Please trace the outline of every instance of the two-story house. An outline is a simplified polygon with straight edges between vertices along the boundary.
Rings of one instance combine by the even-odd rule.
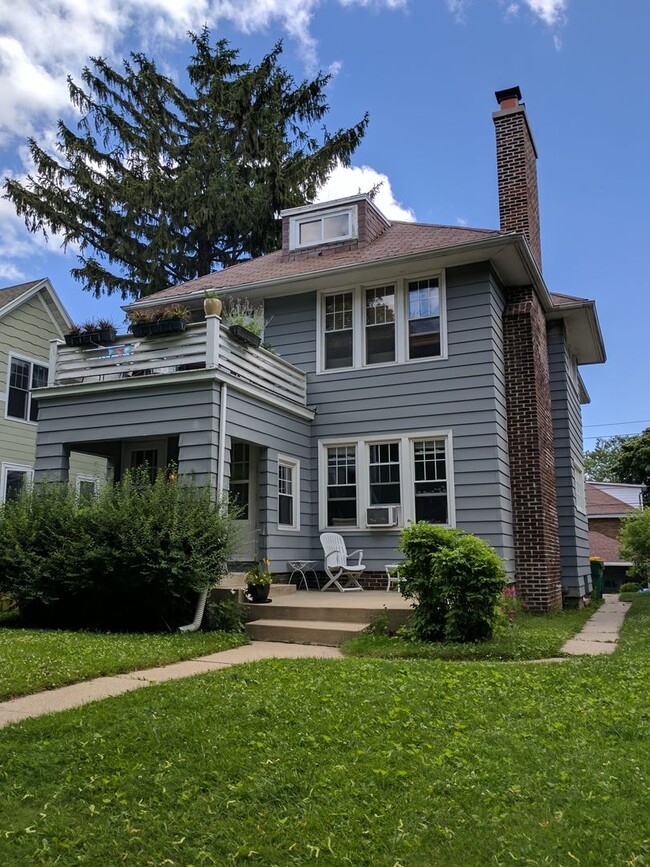
[[[370,575],[395,560],[400,529],[409,521],[422,520],[463,528],[488,540],[497,549],[528,605],[541,611],[580,602],[591,588],[582,460],[581,403],[588,400],[577,366],[603,362],[605,353],[593,301],[549,292],[541,273],[535,146],[518,88],[497,92],[496,128],[500,231],[390,221],[365,195],[292,209],[282,213],[282,249],[158,293],[131,306],[143,307],[179,301],[193,309],[192,323],[181,337],[142,340],[120,337],[122,356],[92,357],[53,344],[49,386],[41,391],[36,470],[65,478],[71,449],[107,457],[116,472],[144,461],[160,466],[174,458],[183,472],[239,499],[245,531],[240,560],[269,557],[272,571],[285,574],[288,560],[323,560],[318,535],[329,528],[342,533],[352,548],[362,548]],[[277,352],[239,347],[215,316],[203,317],[202,302],[207,290],[264,306],[266,340]]]
[[[38,413],[38,402],[33,392],[47,383],[51,339],[63,339],[64,331],[70,327],[72,321],[47,277],[0,289],[0,503],[16,496],[33,477]],[[81,454],[72,454],[71,479],[84,495],[96,490],[100,480],[106,473],[105,460],[99,462]]]

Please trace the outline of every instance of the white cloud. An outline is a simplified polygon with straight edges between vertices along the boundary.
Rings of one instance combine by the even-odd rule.
[[[374,201],[378,207],[387,218],[394,220],[411,222],[415,221],[415,214],[411,209],[404,206],[395,199],[388,176],[379,172],[368,166],[354,167],[346,167],[339,165],[332,173],[326,182],[319,190],[316,201],[321,202],[371,192],[374,188],[378,188]]]
[[[47,122],[70,110],[65,77],[70,74],[76,77],[89,56],[102,55],[115,62],[126,52],[126,40],[144,46],[147,51],[153,40],[170,42],[187,39],[187,30],[199,31],[205,23],[215,28],[226,21],[244,33],[260,32],[276,24],[296,41],[306,65],[312,73],[317,65],[317,43],[311,31],[314,13],[325,0],[91,0],[19,0],[13,3],[4,0],[0,5],[0,133],[22,136],[33,133]],[[394,10],[405,6],[408,0],[337,0],[341,6],[356,5]]]
[[[550,27],[556,26],[562,23],[565,17],[568,0],[522,0],[532,13]]]

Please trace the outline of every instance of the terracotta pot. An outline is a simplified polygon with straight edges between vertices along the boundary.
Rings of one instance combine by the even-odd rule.
[[[218,298],[209,297],[204,299],[203,305],[205,316],[212,315],[221,316],[223,306],[223,302]]]

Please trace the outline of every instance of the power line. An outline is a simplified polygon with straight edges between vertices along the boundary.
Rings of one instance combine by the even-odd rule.
[[[622,426],[632,424],[645,424],[650,423],[650,418],[645,420],[641,420],[624,422],[612,422],[597,424],[583,425],[583,427],[588,428],[600,427],[611,426]]]

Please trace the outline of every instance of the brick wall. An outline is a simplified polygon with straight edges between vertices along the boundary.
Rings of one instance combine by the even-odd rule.
[[[589,517],[588,521],[589,529],[600,533],[612,539],[617,540],[621,530],[622,524],[620,518],[603,518]]]
[[[536,152],[526,115],[524,105],[496,112],[493,116],[496,131],[498,184],[500,223],[501,230],[507,232],[519,232],[524,234],[538,263],[541,267],[540,225],[536,163]]]
[[[515,568],[518,591],[531,610],[541,611],[557,609],[562,603],[559,541],[552,421],[545,319],[539,302],[531,286],[508,291],[504,316],[504,340],[509,448],[515,553]]]

